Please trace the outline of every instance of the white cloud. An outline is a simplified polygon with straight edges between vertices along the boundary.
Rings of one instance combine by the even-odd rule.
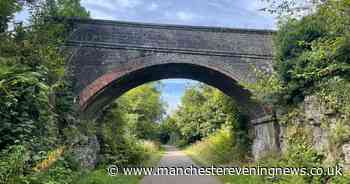
[[[101,12],[103,11],[92,11],[94,12],[90,12],[91,17],[95,18],[96,19],[112,20],[116,19],[113,17],[114,16],[107,13]]]
[[[216,8],[221,8],[222,7],[220,3],[214,2],[208,2],[208,5]]]
[[[105,7],[111,9],[116,9],[120,8],[124,9],[129,8],[134,8],[142,4],[142,1],[140,0],[83,0],[82,3],[85,4],[91,5],[93,8],[93,5],[97,5]]]
[[[137,0],[115,0],[115,4],[121,6],[119,7],[128,8],[133,8],[141,4],[141,1]]]
[[[153,11],[159,8],[159,5],[157,3],[153,2],[148,6],[147,10],[148,8],[149,11]]]
[[[131,17],[139,12],[135,11],[139,8],[142,8],[141,4],[144,4],[143,0],[83,0],[82,5],[87,8],[90,12],[92,18],[100,19],[117,20],[124,20],[128,17]]]
[[[195,15],[194,14],[189,12],[180,11],[176,13],[176,16],[179,20],[184,21],[190,21],[194,19],[195,17]]]

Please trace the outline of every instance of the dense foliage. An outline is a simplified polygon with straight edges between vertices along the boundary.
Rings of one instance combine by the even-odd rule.
[[[195,143],[186,148],[185,152],[195,160],[207,166],[215,165],[219,165],[238,164],[242,162],[247,158],[247,154],[245,149],[240,149],[240,147],[237,143],[237,136],[234,134],[238,133],[227,128],[223,128]]]
[[[159,121],[164,111],[164,103],[160,97],[159,84],[155,83],[146,84],[131,90],[119,98],[104,111],[97,123],[98,134],[101,146],[101,154],[103,158],[100,165],[107,164],[114,164],[120,166],[133,166],[144,165],[148,160],[152,158],[152,154],[157,156],[157,151],[159,151],[159,145],[158,141]]]
[[[191,144],[206,138],[224,128],[225,129],[232,133],[231,143],[235,146],[228,149],[240,149],[243,154],[249,147],[250,141],[248,133],[248,123],[246,118],[239,110],[233,99],[216,89],[203,84],[197,84],[186,89],[184,96],[182,97],[180,106],[176,112],[167,117],[161,126],[161,137],[172,142],[176,142],[178,145],[183,146]]]
[[[333,128],[330,127],[331,120],[324,117],[323,126],[330,129],[333,145],[339,146],[345,142],[349,141],[350,135],[348,130],[350,114],[349,94],[350,88],[349,89],[350,43],[350,1],[346,0],[341,1],[328,1],[318,8],[316,13],[306,16],[299,20],[292,19],[282,24],[276,37],[277,55],[277,59],[275,65],[277,76],[280,81],[281,89],[277,92],[280,100],[276,105],[287,104],[294,106],[303,100],[305,96],[317,96],[322,106],[330,112],[338,114],[338,117]]]
[[[155,140],[159,137],[158,134],[159,124],[165,113],[165,102],[161,98],[161,93],[160,89],[161,87],[161,83],[152,83],[150,84],[146,84],[136,88],[123,95],[118,101],[121,105],[120,106],[124,111],[125,117],[128,122],[128,127],[132,134],[134,134],[137,138],[142,139],[151,139]]]
[[[115,164],[120,166],[153,164],[160,156],[160,147],[158,143],[141,139],[157,139],[158,123],[164,112],[164,104],[160,97],[159,84],[150,84],[134,89],[104,110],[101,117],[96,122],[89,120],[82,122],[75,112],[74,104],[75,100],[71,90],[70,73],[67,66],[70,57],[63,54],[61,46],[64,42],[69,28],[64,19],[55,17],[89,17],[89,13],[80,4],[80,0],[13,1],[8,0],[0,2],[1,11],[0,74],[0,152],[0,183],[13,184],[27,183],[34,184],[48,183],[52,184],[89,183],[98,181],[78,180],[83,171],[74,154],[74,146],[82,144],[87,137],[97,135],[101,150],[100,166],[104,168],[106,164]],[[30,10],[29,27],[24,27],[20,24],[16,24],[13,31],[5,32],[15,13],[21,10],[24,6]],[[100,180],[108,180],[106,173]],[[138,178],[129,178],[134,181],[138,181]],[[95,174],[91,173],[88,177]],[[118,178],[113,180],[117,182]]]
[[[316,13],[303,17],[301,20],[291,19],[281,25],[276,37],[276,48],[277,56],[275,66],[276,71],[285,88],[283,92],[283,98],[290,102],[300,102],[306,94],[310,92],[317,85],[321,82],[334,78],[349,80],[349,65],[350,60],[349,56],[350,40],[350,1],[342,0],[344,1],[330,1],[320,7]]]
[[[263,96],[262,101],[273,104],[279,112],[279,121],[284,130],[284,136],[286,148],[282,155],[271,155],[259,163],[265,166],[288,166],[309,168],[316,167],[332,167],[344,162],[341,145],[350,142],[349,121],[350,106],[349,101],[349,70],[350,54],[349,50],[350,6],[350,0],[331,1],[324,2],[316,7],[314,12],[299,18],[291,18],[283,19],[275,38],[276,56],[275,65],[275,74],[267,78],[262,75],[261,79],[253,89]],[[335,177],[326,175],[318,176],[289,176],[263,177],[237,177],[225,178],[232,183],[239,181],[261,183],[346,183],[350,180],[348,175]],[[311,105],[304,102],[305,97],[316,99],[320,112],[320,125],[311,123],[307,117],[312,115],[305,111],[304,106]],[[315,140],[313,128],[321,127],[323,131],[328,132],[330,144],[323,145],[323,150],[315,149]]]
[[[67,72],[65,70],[65,58],[61,54],[59,48],[65,37],[65,25],[63,24],[48,20],[51,14],[58,15],[51,12],[58,11],[64,12],[71,7],[61,2],[51,1],[41,1],[37,3],[33,3],[30,28],[25,28],[20,25],[15,27],[15,31],[1,34],[1,39],[0,48],[1,52],[0,59],[0,95],[2,107],[0,116],[2,122],[0,130],[2,136],[0,150],[15,143],[25,144],[29,143],[31,148],[35,148],[38,146],[52,146],[59,140],[57,127],[63,126],[67,123],[65,118],[72,112],[71,106],[72,100],[70,97],[69,84],[65,79]],[[82,12],[88,13],[82,8]],[[8,1],[9,5],[14,2]],[[11,15],[16,12],[14,10]]]
[[[11,184],[28,183],[71,183],[74,177],[74,162],[69,161],[69,151],[65,148],[69,148],[71,139],[67,139],[64,131],[79,123],[75,117],[73,107],[73,96],[71,95],[70,84],[66,79],[69,73],[65,68],[66,60],[60,50],[60,45],[64,42],[66,30],[65,22],[56,22],[50,17],[55,16],[66,16],[66,12],[72,7],[64,1],[56,1],[52,0],[42,1],[22,1],[6,0],[0,2],[1,7],[0,62],[0,133],[0,160],[1,166],[0,173],[1,183]],[[30,10],[29,27],[24,27],[20,24],[16,24],[13,31],[7,32],[6,30],[15,13],[21,10],[25,6]],[[78,16],[88,16],[88,12],[82,8],[74,12]]]

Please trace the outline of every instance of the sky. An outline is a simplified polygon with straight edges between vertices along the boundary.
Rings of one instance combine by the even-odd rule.
[[[95,18],[113,20],[120,20],[142,22],[191,25],[212,26],[237,27],[251,28],[270,29],[275,27],[275,20],[270,14],[259,11],[264,5],[261,0],[82,0],[82,4],[90,11],[92,17]]]
[[[260,0],[82,0],[82,5],[89,11],[92,18],[99,19],[140,22],[187,25],[204,26],[209,26],[260,29],[276,29],[276,19],[268,13],[258,10],[267,6]],[[170,79],[168,80],[163,80],[162,97],[168,104],[167,112],[169,113],[175,110],[179,103],[182,96],[187,86],[196,83],[195,81],[180,79]],[[23,11],[16,15],[16,20],[25,20],[28,16],[27,11]]]
[[[161,87],[162,93],[162,98],[167,104],[167,110],[166,108],[167,114],[170,114],[175,111],[177,107],[180,103],[181,102],[181,98],[183,95],[186,88],[192,85],[194,85],[198,83],[197,81],[185,79],[165,79],[167,80],[162,80],[162,89]]]

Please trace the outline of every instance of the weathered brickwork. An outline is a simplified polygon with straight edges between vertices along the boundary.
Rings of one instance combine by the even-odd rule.
[[[273,56],[272,31],[222,28],[164,25],[147,24],[94,20],[73,20],[71,35],[66,45],[67,50],[71,53],[71,68],[73,72],[74,90],[79,99],[80,111],[85,115],[92,116],[123,93],[139,85],[152,81],[170,78],[186,78],[200,81],[218,88],[235,99],[240,107],[245,110],[254,120],[264,116],[266,112],[263,107],[252,100],[250,92],[242,87],[240,83],[250,83],[256,81],[255,68],[271,73]],[[260,131],[260,134],[269,135]]]
[[[199,27],[181,26],[172,26],[130,23],[104,21],[84,20],[75,25],[71,41],[79,43],[83,42],[86,44],[101,44],[108,47],[130,47],[154,50],[157,51],[171,49],[179,51],[207,52],[212,54],[231,55],[240,55],[250,57],[270,57],[273,55],[272,51],[271,36],[273,32],[269,31],[236,29]]]

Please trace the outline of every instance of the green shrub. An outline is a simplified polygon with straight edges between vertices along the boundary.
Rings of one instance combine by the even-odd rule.
[[[349,27],[350,19],[350,3],[346,0],[339,1],[328,1],[323,5],[319,9],[316,13],[303,17],[301,20],[291,19],[281,25],[275,39],[276,53],[276,61],[274,67],[284,87],[283,94],[283,99],[290,103],[300,102],[306,94],[313,90],[315,83],[327,80],[337,76],[342,78],[349,79],[350,65],[349,61],[350,55],[350,31]]]
[[[155,141],[143,140],[139,143],[143,149],[143,152],[146,154],[151,154],[159,152],[160,148],[160,143]]]
[[[105,168],[100,170],[97,170],[86,174],[82,176],[79,180],[77,180],[75,184],[138,184],[142,177],[138,176],[125,176],[121,175],[113,176],[109,176]]]
[[[234,137],[231,130],[227,129],[222,129],[206,138],[193,144],[186,149],[186,153],[188,154],[196,160],[203,163],[207,165],[216,165],[234,163],[238,163],[243,157],[246,153],[240,149],[236,149],[237,147],[235,143]]]
[[[303,168],[307,168],[309,172],[311,168],[319,168],[334,167],[337,163],[324,164],[325,156],[321,153],[315,150],[313,146],[310,130],[302,126],[295,125],[288,128],[287,143],[287,148],[285,152],[280,156],[267,157],[267,158],[260,160],[258,164],[265,167],[284,167]],[[273,183],[284,184],[290,183],[313,184],[325,184],[330,182],[328,181],[333,181],[336,183],[339,181],[344,181],[343,177],[344,178],[348,177],[333,176],[323,175],[318,176],[304,175],[279,175],[274,177],[264,177],[266,181]]]
[[[264,180],[264,177],[258,176],[224,176],[220,179],[226,184],[264,184],[268,183]],[[299,184],[298,182],[297,184]]]
[[[28,153],[24,146],[18,145],[14,145],[9,148],[2,151],[0,155],[0,184],[16,184],[21,181],[24,177],[25,163],[27,159]]]
[[[70,184],[73,182],[74,178],[77,173],[70,169],[69,163],[63,158],[61,158],[52,166],[45,171],[33,171],[32,166],[27,162],[34,161],[29,158],[30,153],[25,147],[20,145],[15,145],[17,146],[12,146],[8,149],[2,151],[0,159],[0,184]]]
[[[348,184],[350,180],[350,175],[348,174],[349,175],[342,176],[331,178],[329,183],[332,184]]]
[[[26,181],[31,184],[73,184],[73,183],[75,179],[78,175],[79,174],[74,172],[69,168],[64,166],[59,163],[56,163],[55,165],[50,168],[46,171],[34,173],[30,175],[26,176]]]

